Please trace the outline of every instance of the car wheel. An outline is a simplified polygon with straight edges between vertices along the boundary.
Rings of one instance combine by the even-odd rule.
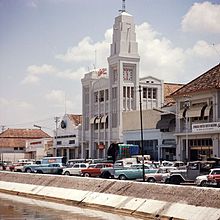
[[[31,173],[31,169],[29,168],[28,167],[25,171],[28,173]]]
[[[90,174],[88,173],[84,173],[84,177],[90,177]]]
[[[127,178],[124,174],[120,174],[122,175],[119,175],[118,179],[121,180],[126,180]]]
[[[207,185],[207,181],[205,180],[203,180],[200,184],[201,187],[206,187]]]
[[[155,183],[157,181],[153,178],[149,178],[148,177],[147,182]]]
[[[41,170],[37,170],[37,173],[42,174],[43,174],[43,171]]]
[[[70,172],[68,171],[67,171],[63,174],[66,175],[70,176]]]
[[[111,174],[107,171],[102,172],[104,173],[100,173],[102,174],[98,177],[107,179],[111,178]]]
[[[172,177],[170,179],[170,184],[173,184],[180,185],[180,184],[182,181],[180,177],[176,176]]]

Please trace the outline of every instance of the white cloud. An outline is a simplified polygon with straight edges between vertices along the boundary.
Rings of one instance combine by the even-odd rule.
[[[202,58],[215,57],[219,56],[218,51],[220,51],[220,44],[215,45],[211,45],[206,42],[207,41],[199,40],[201,41],[197,41],[195,45],[193,47],[186,50],[187,56],[196,56]]]
[[[53,90],[51,91],[45,96],[47,100],[54,102],[56,102],[60,104],[60,103],[64,103],[65,101],[65,92],[61,90]]]
[[[27,68],[28,73],[36,75],[41,74],[51,74],[56,72],[56,70],[53,66],[46,64],[44,64],[40,66],[34,65],[32,65]]]
[[[56,58],[61,60],[65,62],[89,62],[97,66],[98,67],[105,67],[107,62],[106,63],[107,58],[109,55],[110,45],[111,41],[112,29],[108,29],[105,33],[105,37],[103,41],[94,43],[90,37],[86,37],[81,40],[78,44],[79,45],[69,48],[65,54],[59,54],[55,56]]]
[[[79,80],[84,77],[84,75],[86,71],[86,69],[82,67],[76,70],[70,69],[65,69],[67,70],[57,72],[57,74],[56,75],[61,78],[63,78],[75,80]]]
[[[22,110],[27,109],[31,109],[33,106],[29,103],[25,101],[13,100],[11,100],[0,97],[0,106],[6,108],[11,108],[13,109],[15,108],[24,109]]]
[[[27,3],[26,3],[28,7],[35,8],[39,7],[38,6],[38,0],[27,0]]]
[[[39,82],[40,80],[40,75],[42,75],[55,74],[57,71],[57,69],[52,66],[47,64],[44,64],[40,66],[34,65],[32,65],[27,67],[27,74],[25,78],[23,79],[21,83],[24,84],[35,84]]]
[[[214,4],[211,3],[206,1],[207,2],[199,3],[194,3],[193,5],[188,12],[183,18],[182,23],[182,30],[186,32],[205,32],[216,33],[220,33],[220,5]]]
[[[176,72],[182,71],[183,66],[185,58],[183,49],[173,46],[171,42],[167,38],[162,38],[160,34],[153,30],[148,23],[144,23],[136,27],[138,45],[139,49],[139,53],[141,58],[140,65],[140,77],[151,75],[155,76],[162,79],[170,80],[176,78]]]
[[[63,111],[65,110],[69,112],[74,112],[77,110],[81,109],[81,94],[79,93],[74,96],[74,100],[70,99],[66,93],[65,91],[61,90],[53,90],[46,94],[45,97],[50,103],[52,105],[57,108],[61,108]],[[80,101],[79,103],[79,99],[80,97]]]

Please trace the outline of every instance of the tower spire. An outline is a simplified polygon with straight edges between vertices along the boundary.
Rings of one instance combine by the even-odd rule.
[[[122,0],[122,9],[118,11],[121,12],[126,12],[126,9],[125,0]]]

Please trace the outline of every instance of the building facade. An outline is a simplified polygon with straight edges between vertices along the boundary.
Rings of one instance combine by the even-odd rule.
[[[177,142],[177,159],[188,161],[191,160],[205,159],[213,157],[220,157],[220,63],[218,65],[214,67],[190,82],[175,92],[171,96],[176,100],[176,132],[175,134]]]
[[[5,161],[10,161],[15,162],[20,159],[37,159],[32,157],[33,156],[29,151],[25,151],[27,150],[28,143],[34,141],[39,143],[40,142],[44,139],[52,139],[49,135],[40,129],[13,129],[9,128],[0,134],[0,160]],[[36,152],[36,148],[35,150],[31,149]]]
[[[67,158],[67,160],[70,159],[81,158],[81,147],[80,143],[81,135],[81,127],[82,117],[81,115],[71,114],[65,114],[62,118],[56,130],[55,131],[53,148],[54,146],[54,156],[63,156]]]
[[[82,157],[99,158],[106,157],[106,152],[109,145],[114,142],[123,142],[123,112],[135,111],[139,109],[140,96],[139,89],[142,93],[141,99],[143,103],[143,110],[161,106],[164,102],[164,96],[163,81],[150,76],[139,79],[139,66],[140,58],[138,52],[138,44],[136,40],[135,26],[133,16],[122,10],[120,14],[115,18],[115,22],[113,26],[113,32],[112,43],[110,47],[110,55],[108,58],[108,69],[103,69],[95,70],[85,74],[84,78],[81,80],[82,84],[82,113],[83,117],[82,130]]]

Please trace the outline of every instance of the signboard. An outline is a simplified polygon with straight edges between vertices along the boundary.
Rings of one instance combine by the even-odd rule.
[[[192,126],[192,132],[207,131],[216,131],[220,130],[220,122],[210,122],[212,123],[208,123],[194,124]]]

